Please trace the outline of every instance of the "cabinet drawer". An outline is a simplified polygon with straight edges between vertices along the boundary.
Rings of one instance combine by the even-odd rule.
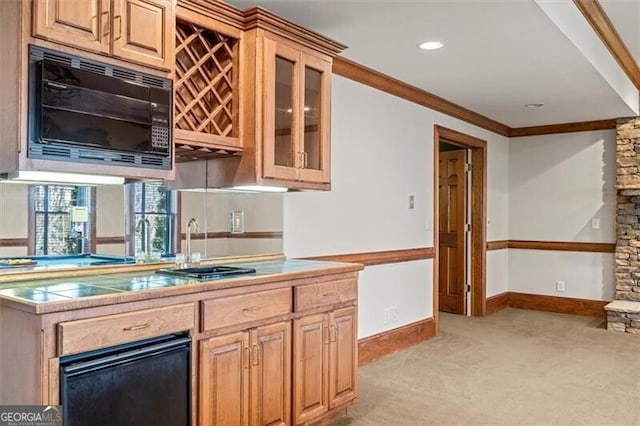
[[[138,311],[134,312],[66,322],[58,323],[58,355],[64,355],[97,349],[176,332],[191,330],[195,327],[195,316],[193,303]]]
[[[210,330],[287,314],[291,313],[292,303],[291,288],[284,288],[234,296],[206,300],[202,302],[202,331]]]
[[[294,288],[295,299],[295,312],[349,301],[356,300],[357,296],[357,281],[353,278],[323,283],[299,286]]]

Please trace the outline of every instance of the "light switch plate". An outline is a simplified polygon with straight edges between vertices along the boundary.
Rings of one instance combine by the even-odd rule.
[[[599,229],[600,227],[600,219],[598,218],[592,218],[592,229]]]
[[[230,211],[230,232],[233,234],[239,234],[244,233],[244,211]]]

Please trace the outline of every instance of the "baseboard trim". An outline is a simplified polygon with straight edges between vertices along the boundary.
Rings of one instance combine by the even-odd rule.
[[[490,315],[500,311],[508,307],[509,307],[509,300],[510,292],[505,292],[500,294],[487,298],[486,303],[486,315]]]
[[[365,365],[382,357],[430,339],[436,335],[434,318],[429,318],[394,329],[386,331],[358,340],[358,362],[359,366]]]
[[[516,249],[541,250],[548,251],[565,251],[582,252],[605,253],[615,253],[615,243],[583,242],[544,241],[522,240],[499,240],[495,241],[487,241],[486,246],[487,251],[505,249]]]
[[[558,313],[604,318],[605,316],[604,306],[610,302],[606,301],[594,300],[531,294],[510,292],[509,295],[509,306],[515,308],[535,310]]]
[[[488,316],[508,307],[574,315],[587,316],[598,318],[605,318],[605,313],[604,306],[610,302],[607,301],[562,297],[513,292],[505,292],[487,299],[486,310]]]

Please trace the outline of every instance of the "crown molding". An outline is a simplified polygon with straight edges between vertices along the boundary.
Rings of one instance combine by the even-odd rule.
[[[598,0],[572,0],[609,51],[632,82],[636,88],[640,90],[640,67],[619,35],[614,26],[606,14]]]
[[[451,102],[445,99],[353,61],[337,55],[333,60],[333,73],[406,100],[434,110],[506,137],[521,137],[612,129],[616,129],[616,119],[610,119],[580,122],[564,123],[536,126],[513,128]]]
[[[451,102],[438,96],[355,62],[340,56],[336,56],[333,61],[333,73],[393,95],[434,110],[504,136],[509,136],[510,127]]]
[[[511,128],[509,134],[510,137],[517,137],[534,136],[555,134],[577,132],[616,129],[616,119],[609,119],[605,120],[601,120],[580,122],[555,124],[515,128]]]

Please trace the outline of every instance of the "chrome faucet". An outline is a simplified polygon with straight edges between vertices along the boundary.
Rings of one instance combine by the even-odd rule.
[[[140,232],[142,237],[144,238],[145,244],[145,259],[148,260],[151,256],[151,238],[150,226],[151,228],[150,222],[147,218],[143,218],[138,221],[136,228],[136,232]]]
[[[190,218],[187,224],[186,229],[187,227],[186,236],[186,252],[185,261],[188,265],[192,262],[191,253],[191,232],[199,232],[199,228],[197,220],[194,218]]]

